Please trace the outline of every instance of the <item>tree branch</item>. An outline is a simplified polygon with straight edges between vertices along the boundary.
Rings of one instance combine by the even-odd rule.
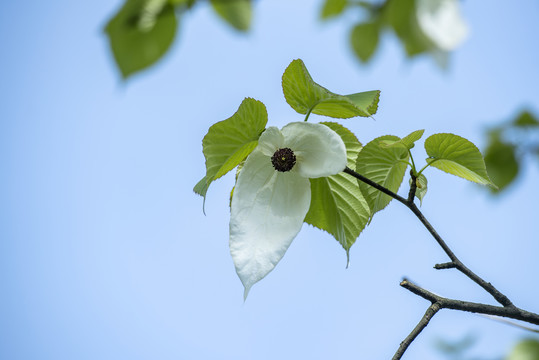
[[[504,306],[513,306],[512,302],[507,297],[494,287],[491,283],[487,282],[477,275],[462,263],[452,251],[445,242],[428,221],[414,203],[407,205],[410,209],[418,218],[432,235],[439,245],[449,257],[456,268],[465,275],[480,286],[495,298],[498,302]]]
[[[406,279],[404,279],[400,284],[401,286],[415,294],[433,303],[438,303],[441,309],[450,309],[495,316],[501,316],[501,317],[524,321],[532,324],[539,325],[539,314],[526,311],[515,306],[498,306],[451,299],[440,296],[420,287]]]
[[[391,360],[399,360],[403,355],[409,346],[421,332],[428,324],[433,316],[441,309],[438,303],[432,303],[427,310],[422,318],[416,326],[412,331],[400,344],[399,348]]]
[[[420,287],[406,279],[399,284],[413,293],[431,302],[431,304],[420,321],[408,336],[401,343],[392,360],[400,360],[409,346],[429,323],[433,316],[440,310],[444,308],[488,315],[500,316],[506,318],[510,318],[528,322],[534,324],[539,325],[539,315],[521,309],[514,306],[495,306],[451,299],[440,296]]]
[[[392,360],[397,360],[401,358],[408,347],[428,324],[431,319],[439,310],[444,308],[488,315],[499,316],[524,321],[533,324],[539,325],[539,315],[516,307],[510,300],[490,283],[484,280],[472,271],[461,262],[421,212],[414,202],[417,185],[415,175],[411,172],[412,181],[407,200],[381,185],[346,167],[344,172],[388,195],[403,204],[411,210],[430,233],[451,261],[435,265],[435,269],[448,269],[455,268],[472,280],[493,296],[495,300],[503,306],[499,306],[456,300],[442,297],[426,290],[406,280],[402,281],[400,285],[413,293],[430,301],[431,305],[417,325],[401,344]]]

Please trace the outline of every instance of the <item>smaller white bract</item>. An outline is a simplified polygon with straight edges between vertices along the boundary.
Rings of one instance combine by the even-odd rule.
[[[467,37],[469,32],[468,27],[460,14],[459,0],[417,0],[416,7],[416,12],[419,25],[421,29],[430,40],[440,49],[444,51],[449,51],[453,50],[461,44]]]
[[[309,178],[325,177],[336,174],[344,170],[347,163],[346,148],[340,136],[325,125],[302,122],[295,122],[287,125],[280,130],[275,127],[268,127],[260,137],[258,145],[247,158],[237,180],[231,204],[230,237],[230,249],[237,273],[245,287],[244,298],[254,284],[265,277],[278,263],[301,228],[305,217],[310,207],[311,195]]]

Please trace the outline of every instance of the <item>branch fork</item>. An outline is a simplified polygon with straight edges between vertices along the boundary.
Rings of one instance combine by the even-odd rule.
[[[388,195],[409,208],[426,228],[451,261],[434,265],[434,268],[439,270],[455,268],[479,285],[495,299],[501,306],[497,306],[445,298],[420,287],[406,279],[401,282],[400,286],[421,297],[431,302],[424,315],[416,326],[402,342],[392,360],[400,360],[408,347],[413,342],[440,309],[449,309],[496,316],[524,321],[532,324],[539,325],[539,315],[516,307],[508,298],[491,284],[480,277],[461,262],[421,212],[414,202],[415,194],[417,189],[416,176],[411,170],[411,184],[407,199],[406,199],[347,167],[344,172]]]

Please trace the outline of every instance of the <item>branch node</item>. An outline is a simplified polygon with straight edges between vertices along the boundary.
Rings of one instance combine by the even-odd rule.
[[[447,262],[445,263],[436,264],[435,263],[434,268],[438,270],[447,269],[455,268],[458,266],[453,262]]]

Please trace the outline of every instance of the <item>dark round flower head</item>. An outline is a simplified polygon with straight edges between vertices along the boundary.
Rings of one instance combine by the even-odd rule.
[[[280,172],[285,172],[289,171],[293,168],[296,163],[296,157],[293,152],[290,148],[281,148],[276,151],[271,158],[274,169]]]

